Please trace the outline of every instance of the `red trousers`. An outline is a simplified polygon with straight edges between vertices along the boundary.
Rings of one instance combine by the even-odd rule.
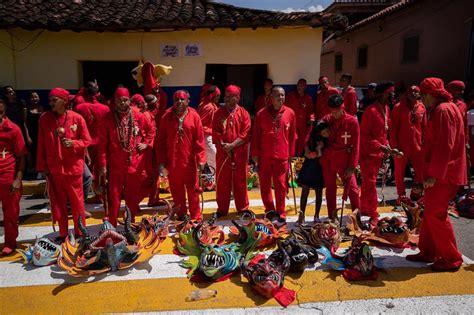
[[[459,188],[459,185],[447,184],[442,184],[436,183],[433,187],[425,189],[425,207],[418,245],[421,254],[427,259],[433,261],[442,259],[450,263],[462,262],[462,256],[457,247],[454,231],[447,212],[449,201],[454,198]]]
[[[10,193],[11,184],[0,184],[0,200],[2,203],[2,207],[4,219],[5,241],[5,246],[12,248],[16,248],[16,240],[18,236],[18,221],[20,209],[20,201],[22,194],[21,190],[14,193]]]
[[[406,156],[394,158],[395,170],[395,179],[398,196],[403,196],[406,194],[405,189],[406,189],[404,180],[405,170],[409,160],[411,161],[413,168],[415,172],[414,180],[414,184],[423,182],[423,178],[424,158],[423,154],[419,153],[420,154],[414,154],[411,156]]]
[[[362,180],[361,187],[361,193],[360,197],[361,207],[361,213],[368,216],[372,218],[376,218],[380,215],[377,211],[378,200],[377,196],[376,183],[376,179],[382,162],[382,158],[376,157],[367,157],[360,160],[360,167]]]
[[[216,196],[218,207],[218,212],[222,214],[228,214],[231,194],[232,190],[233,191],[236,208],[238,212],[248,209],[249,205],[247,186],[247,159],[243,162],[236,162],[234,167],[230,158],[224,158],[218,157],[216,163],[217,172],[216,175]]]
[[[260,184],[260,190],[263,203],[265,208],[265,212],[276,210],[282,218],[286,218],[285,205],[287,189],[288,185],[287,181],[288,165],[288,160],[272,159],[263,159],[259,161],[259,168],[258,172]],[[276,206],[273,200],[272,191],[272,181],[274,186]]]
[[[59,233],[61,237],[66,237],[68,234],[68,216],[67,201],[71,202],[70,203],[74,226],[75,235],[82,235],[82,234],[78,227],[78,219],[80,215],[82,218],[82,222],[85,226],[85,221],[83,189],[83,175],[74,175],[52,174],[48,178],[48,192],[50,200],[52,213],[59,226]]]
[[[143,179],[141,172],[129,173],[125,171],[124,173],[117,173],[113,172],[108,175],[108,192],[109,212],[108,214],[109,222],[115,226],[117,226],[117,220],[123,194],[127,207],[129,208],[132,216],[132,222],[134,222],[136,214],[139,212],[139,206],[142,196],[140,193],[141,184]]]
[[[199,203],[200,202],[197,175],[197,168],[187,169],[182,169],[176,168],[169,171],[169,182],[171,194],[175,205],[179,207],[177,214],[180,217],[188,213],[188,208],[186,202],[186,192],[188,197],[189,207],[189,211],[191,219],[196,220],[202,220],[202,215]]]
[[[336,180],[338,174],[341,179],[344,179],[345,167],[346,164],[338,165],[336,163],[332,163],[332,161],[326,161],[322,163],[323,176],[326,189],[326,196],[329,218],[331,219],[335,219],[336,203],[337,187]],[[360,208],[359,189],[356,180],[355,175],[352,175],[347,184],[348,186],[347,191],[350,201],[352,210]]]

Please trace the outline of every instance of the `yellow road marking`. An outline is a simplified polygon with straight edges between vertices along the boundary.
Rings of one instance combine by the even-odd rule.
[[[5,288],[0,288],[0,300],[3,314],[48,314],[62,312],[70,314],[94,314],[108,312],[137,312],[219,308],[236,308],[262,306],[278,306],[277,302],[273,299],[267,301],[253,292],[246,281],[237,276],[227,281],[216,283],[204,283],[193,285],[186,279],[181,278],[88,283]],[[393,298],[451,295],[474,294],[474,270],[472,265],[453,273],[433,273],[430,269],[410,268],[389,269],[381,271],[377,281],[346,282],[338,272],[313,272],[305,273],[299,278],[286,277],[285,285],[289,288],[297,291],[297,303],[305,303],[360,299]],[[206,288],[218,290],[215,299],[191,302],[185,302],[185,298],[193,289]]]

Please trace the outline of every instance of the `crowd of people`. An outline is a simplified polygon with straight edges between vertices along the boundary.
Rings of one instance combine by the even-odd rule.
[[[464,82],[454,81],[445,86],[440,78],[429,78],[398,93],[393,82],[386,81],[369,85],[367,95],[359,104],[350,74],[343,74],[340,80],[341,90],[331,86],[327,77],[320,77],[316,101],[306,92],[307,82],[303,78],[298,81],[295,91],[288,93],[268,79],[264,82],[264,93],[254,102],[257,112],[253,120],[245,108],[240,105],[241,89],[234,85],[226,86],[223,97],[224,105],[220,107],[221,92],[217,86],[204,84],[197,109],[190,107],[190,94],[184,90],[176,91],[172,97],[172,106],[167,108],[168,97],[159,84],[141,94],[131,95],[126,87],[118,86],[112,98],[107,100],[100,92],[97,82],[89,82],[74,95],[62,88],[53,88],[49,94],[50,111],[44,111],[35,92],[30,92],[28,105],[17,97],[14,89],[10,86],[4,88],[5,99],[0,100],[0,151],[0,194],[4,212],[5,242],[2,255],[11,254],[16,247],[21,186],[25,165],[34,163],[38,172],[46,177],[53,222],[59,225],[59,243],[68,236],[68,202],[74,219],[74,234],[81,237],[77,220],[86,218],[84,202],[92,184],[98,200],[103,200],[108,221],[116,227],[122,198],[130,209],[133,221],[140,210],[140,201],[149,196],[149,206],[160,206],[160,178],[167,177],[178,220],[188,215],[195,220],[202,220],[199,177],[210,168],[215,169],[217,217],[228,215],[230,200],[233,195],[237,212],[246,211],[249,206],[246,176],[249,160],[258,165],[261,198],[266,212],[285,224],[289,166],[295,157],[303,156],[305,160],[298,177],[302,192],[298,224],[304,224],[307,198],[311,188],[316,191],[316,208],[314,221],[318,223],[324,187],[326,196],[329,220],[336,220],[336,195],[338,178],[342,181],[344,189],[343,199],[349,197],[352,210],[359,209],[373,227],[378,221],[376,181],[383,159],[391,155],[395,162],[395,179],[399,202],[410,203],[425,195],[425,212],[420,238],[420,254],[408,256],[409,260],[434,262],[433,269],[446,270],[459,268],[462,262],[447,213],[448,204],[461,186],[467,183],[466,148],[468,144],[467,107],[461,98],[464,88]],[[411,194],[407,197],[404,180],[407,163],[412,164],[415,174]],[[362,181],[359,189],[355,174],[359,165]]]

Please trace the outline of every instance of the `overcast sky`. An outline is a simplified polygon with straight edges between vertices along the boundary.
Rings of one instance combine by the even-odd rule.
[[[321,11],[334,1],[330,0],[215,0],[215,2],[220,2],[234,5],[243,7],[247,7],[260,9],[273,10],[278,10],[286,12],[290,12],[298,10],[313,11]]]

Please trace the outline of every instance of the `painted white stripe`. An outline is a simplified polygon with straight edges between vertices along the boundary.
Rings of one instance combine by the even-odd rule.
[[[177,264],[185,257],[170,254],[162,255],[157,254],[149,262],[136,266],[131,269],[119,271],[115,273],[98,275],[98,276],[86,278],[74,278],[69,276],[57,266],[40,267],[40,268],[29,265],[24,265],[20,262],[0,262],[0,287],[11,287],[41,285],[52,285],[66,283],[79,283],[103,281],[114,281],[173,278],[186,278],[186,270]],[[395,251],[391,248],[378,248],[372,247],[372,252],[375,259],[376,266],[381,269],[392,268],[403,268],[407,267],[422,268],[428,266],[423,263],[410,262],[404,259],[406,255],[418,252],[410,249]],[[327,269],[319,263],[307,268],[306,272],[319,272]],[[473,262],[466,258],[466,264],[472,264]],[[270,251],[264,252],[268,255]]]
[[[341,301],[330,302],[308,303],[297,305],[291,305],[287,308],[277,307],[266,307],[221,309],[187,310],[165,312],[135,313],[135,314],[192,315],[214,315],[218,314],[235,315],[266,314],[284,315],[289,314],[299,314],[303,315],[312,314],[380,314],[384,313],[399,314],[449,314],[453,313],[460,314],[470,314],[474,308],[474,295],[452,295],[448,296],[380,299]]]

